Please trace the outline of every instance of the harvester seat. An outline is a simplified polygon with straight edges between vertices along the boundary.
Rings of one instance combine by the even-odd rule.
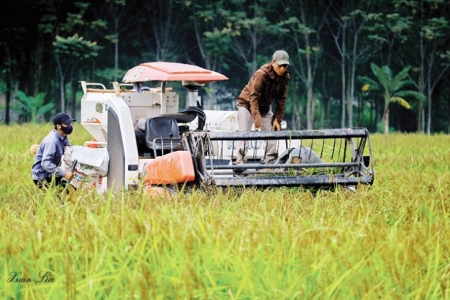
[[[162,117],[162,116],[167,117],[174,118],[177,122],[182,123],[189,123],[193,121],[197,116],[198,118],[198,122],[197,129],[195,130],[202,131],[206,121],[206,116],[204,110],[199,107],[193,106],[189,106],[177,113],[167,114],[163,114],[159,116]]]
[[[172,152],[178,150],[183,150],[183,146],[179,132],[178,124],[175,119],[168,117],[156,117],[147,119],[145,127],[145,141],[146,145],[149,149],[153,149],[155,159],[159,154],[164,155],[164,152]]]
[[[183,113],[196,116],[198,117],[198,123],[197,130],[202,131],[206,122],[206,116],[204,110],[199,107],[193,106],[189,106],[182,110],[181,113]]]

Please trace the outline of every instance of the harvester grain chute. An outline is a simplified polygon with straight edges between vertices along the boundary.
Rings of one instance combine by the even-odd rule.
[[[134,188],[145,182],[147,188],[155,186],[182,186],[186,188],[216,186],[220,187],[239,186],[272,187],[325,187],[371,185],[374,179],[374,170],[368,131],[364,129],[290,130],[264,132],[256,131],[238,132],[237,111],[203,110],[198,92],[206,83],[229,79],[221,74],[192,65],[165,62],[143,63],[129,70],[121,83],[113,82],[113,89],[106,89],[103,84],[81,82],[84,93],[81,114],[82,125],[90,132],[99,147],[106,147],[109,155],[109,163],[106,188],[116,190]],[[277,140],[278,158],[274,164],[261,164],[267,140]],[[179,108],[179,95],[167,85],[173,81],[180,81],[188,91],[185,108]],[[236,143],[243,139],[248,145],[247,164],[235,165],[236,155]],[[160,87],[154,88],[145,85],[147,81],[160,83]]]

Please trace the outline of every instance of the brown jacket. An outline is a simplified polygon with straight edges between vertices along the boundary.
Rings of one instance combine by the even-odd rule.
[[[278,122],[282,121],[284,114],[288,86],[290,78],[290,74],[286,72],[281,76],[275,73],[271,64],[272,63],[267,63],[257,70],[243,89],[237,99],[238,106],[246,107],[251,113],[256,128],[261,128],[261,114],[265,114],[269,112],[273,100],[276,100],[276,109],[274,115]]]

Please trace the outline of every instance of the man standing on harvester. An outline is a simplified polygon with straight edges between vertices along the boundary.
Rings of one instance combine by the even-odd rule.
[[[273,55],[271,62],[263,65],[257,70],[243,89],[237,99],[237,104],[238,112],[237,116],[239,129],[241,131],[250,131],[253,124],[256,130],[268,131],[272,130],[279,131],[281,128],[280,124],[284,115],[288,86],[290,79],[290,75],[287,71],[289,64],[289,56],[287,52],[283,50],[278,50]],[[276,162],[277,157],[277,140],[269,140],[266,147],[264,161],[267,164]],[[238,149],[236,164],[243,164],[247,161],[248,141],[238,141],[237,145]],[[276,104],[275,114],[273,113],[271,107],[274,100]],[[244,169],[235,169],[236,174]]]
[[[71,146],[67,136],[71,134],[73,129],[72,124],[75,120],[65,113],[57,113],[53,119],[54,128],[42,141],[38,147],[36,152],[35,161],[32,167],[32,178],[35,184],[40,188],[47,187],[52,181],[53,175],[55,178],[55,184],[58,185],[61,183],[63,178],[70,181],[74,174],[69,170],[60,169],[61,161],[66,146]]]

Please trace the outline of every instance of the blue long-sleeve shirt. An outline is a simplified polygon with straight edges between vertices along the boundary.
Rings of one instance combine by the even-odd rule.
[[[56,177],[64,177],[66,172],[66,171],[60,168],[61,159],[64,153],[64,147],[71,145],[67,137],[61,136],[55,128],[44,138],[40,144],[37,152],[35,157],[35,161],[32,167],[32,176],[33,180],[42,180],[51,177],[54,173]]]

